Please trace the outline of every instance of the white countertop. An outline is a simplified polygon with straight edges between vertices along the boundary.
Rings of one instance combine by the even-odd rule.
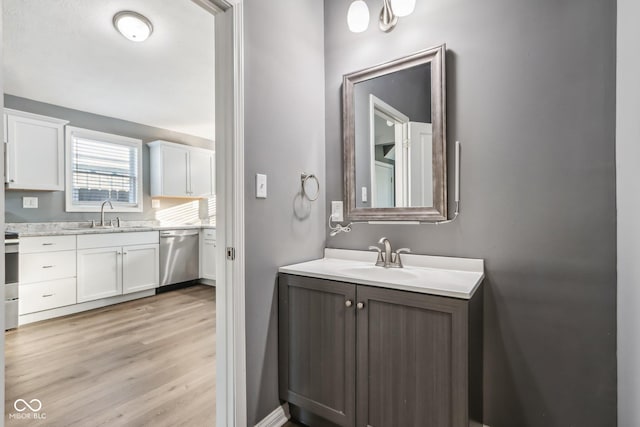
[[[216,229],[215,225],[202,224],[172,225],[160,224],[150,221],[123,221],[122,227],[106,228],[91,228],[87,221],[82,222],[61,222],[39,223],[6,223],[6,231],[16,232],[22,237],[65,235],[99,234],[108,233],[138,232],[149,231],[175,230],[186,229]]]
[[[484,261],[480,259],[475,259],[443,257],[409,254],[402,254],[401,257],[404,268],[384,268],[375,266],[377,253],[369,251],[357,251],[326,248],[324,258],[292,265],[280,267],[278,272],[353,283],[422,293],[464,299],[470,299],[478,288],[484,277]]]

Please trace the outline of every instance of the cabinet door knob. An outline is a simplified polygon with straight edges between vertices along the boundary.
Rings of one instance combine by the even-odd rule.
[[[345,306],[347,307],[351,307],[353,304],[354,303],[350,300],[346,300],[345,302]]]
[[[359,302],[358,304],[357,302],[357,309],[362,310],[364,308],[365,304],[363,302]]]

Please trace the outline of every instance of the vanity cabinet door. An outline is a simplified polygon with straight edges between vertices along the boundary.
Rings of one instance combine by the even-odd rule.
[[[467,302],[460,300],[358,285],[357,290],[357,427],[387,427],[392,426],[415,427],[468,427],[467,346]]]
[[[285,274],[281,274],[279,280],[279,352],[280,398],[311,412],[341,426],[355,426],[355,307],[356,285]]]

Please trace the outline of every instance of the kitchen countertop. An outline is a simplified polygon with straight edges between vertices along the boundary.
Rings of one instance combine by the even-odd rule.
[[[59,235],[76,235],[131,232],[156,231],[186,229],[215,229],[216,225],[204,224],[194,224],[172,225],[161,224],[151,221],[123,221],[122,227],[106,228],[91,228],[86,220],[83,222],[55,222],[33,223],[7,223],[5,229],[8,231],[17,232],[20,237],[48,236]]]
[[[464,299],[470,299],[478,288],[484,277],[484,261],[480,259],[473,259],[406,254],[400,255],[405,268],[385,268],[375,266],[377,253],[369,251],[358,251],[326,248],[324,258],[287,266],[280,267],[278,272],[290,274],[359,284]]]

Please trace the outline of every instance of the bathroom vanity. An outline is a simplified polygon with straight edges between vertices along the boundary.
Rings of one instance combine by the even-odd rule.
[[[309,425],[435,427],[467,427],[482,419],[482,300],[483,260],[478,260],[412,255],[402,255],[404,268],[390,269],[375,266],[376,256],[373,252],[326,249],[323,259],[279,268],[279,348],[280,398],[290,404],[296,417]]]

